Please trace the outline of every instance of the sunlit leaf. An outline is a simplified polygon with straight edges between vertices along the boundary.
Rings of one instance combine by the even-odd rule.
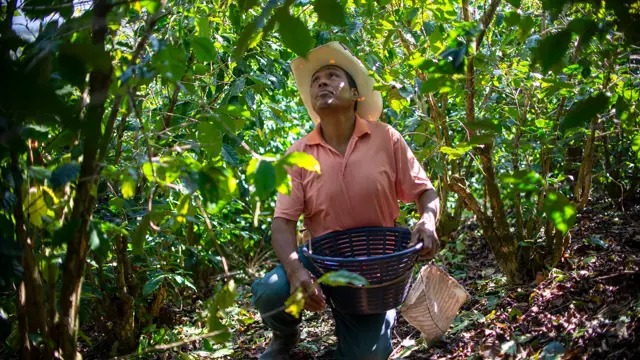
[[[152,14],[159,10],[161,4],[159,0],[143,0],[139,1],[140,5],[146,9]]]
[[[634,137],[632,141],[632,146],[631,144],[633,151],[635,151],[637,154],[637,158],[640,159],[640,133],[637,133],[635,137]]]
[[[448,146],[443,146],[438,150],[444,154],[448,154],[451,159],[454,159],[462,157],[465,153],[472,149],[472,147],[467,145],[459,145],[455,148],[447,147]]]
[[[358,274],[344,270],[340,270],[327,273],[318,279],[318,283],[326,284],[327,285],[332,286],[353,285],[358,286],[365,285],[369,285],[368,281],[365,278]]]
[[[304,296],[302,288],[298,288],[294,293],[290,295],[290,297],[286,300],[285,305],[286,306],[285,311],[295,317],[295,318],[299,318],[302,310],[304,309],[305,299],[304,301]]]
[[[530,170],[520,170],[510,174],[501,176],[501,180],[506,184],[514,185],[517,190],[525,192],[529,191],[533,191],[540,188],[540,186],[544,184],[544,180],[539,174],[534,171]]]
[[[575,205],[570,202],[562,193],[556,192],[549,193],[544,201],[544,210],[547,215],[553,222],[556,228],[566,235],[568,231],[575,223],[577,211]]]
[[[293,166],[295,165],[312,172],[321,173],[320,165],[318,161],[311,155],[303,152],[292,152],[284,157],[281,161],[283,165]]]
[[[125,199],[129,199],[133,197],[135,195],[136,183],[135,179],[131,176],[127,174],[125,175],[124,175],[122,179],[121,184],[122,190],[121,188],[123,198]]]

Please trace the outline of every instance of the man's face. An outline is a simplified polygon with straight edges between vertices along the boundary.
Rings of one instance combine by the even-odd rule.
[[[342,68],[332,65],[328,65],[321,68],[313,74],[310,87],[310,92],[312,107],[315,111],[331,108],[353,108],[353,103],[357,98],[358,94],[356,89],[351,89],[349,86],[346,72]]]

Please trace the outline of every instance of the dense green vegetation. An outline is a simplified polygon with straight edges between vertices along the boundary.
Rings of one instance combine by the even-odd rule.
[[[24,358],[76,358],[79,339],[88,349],[87,323],[108,340],[104,356],[128,354],[207,332],[203,350],[222,356],[229,347],[230,329],[251,323],[255,317],[233,304],[238,294],[270,264],[269,228],[277,190],[287,192],[286,164],[316,170],[316,160],[299,154],[282,156],[289,145],[314,127],[297,93],[287,64],[327,41],[341,40],[371,71],[386,103],[381,120],[401,130],[439,190],[443,208],[438,234],[449,245],[447,255],[463,250],[461,223],[475,220],[505,279],[512,284],[530,283],[537,275],[550,273],[567,252],[578,212],[590,206],[595,193],[617,206],[640,191],[639,48],[640,2],[631,0],[601,1],[591,0],[425,1],[365,0],[119,1],[3,1],[0,18],[0,210],[0,321],[4,355],[21,353]],[[180,308],[194,295],[203,301],[193,308],[191,333],[160,326],[167,303]],[[413,206],[404,206],[400,220],[411,226]]]

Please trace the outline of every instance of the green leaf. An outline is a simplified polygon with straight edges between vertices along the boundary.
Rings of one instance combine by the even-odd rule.
[[[190,281],[182,276],[175,274],[169,274],[171,275],[167,275],[177,284],[176,288],[177,287],[185,286],[191,288],[194,292],[198,292],[194,284]]]
[[[151,294],[157,290],[167,276],[167,274],[161,274],[151,279],[144,284],[143,289],[143,296],[147,296]]]
[[[260,160],[257,166],[255,174],[255,180],[256,193],[259,198],[266,198],[276,187],[276,172],[273,163],[265,160]]]
[[[207,16],[201,16],[203,17],[199,17],[196,21],[196,35],[201,38],[206,38],[206,39],[210,38],[210,28],[209,21]]]
[[[172,45],[167,45],[164,49],[154,54],[152,59],[152,63],[161,75],[173,81],[180,81],[186,70],[187,60],[184,48]]]
[[[479,135],[474,135],[470,137],[469,144],[472,145],[482,145],[489,144],[493,143],[494,139],[494,135],[488,134],[477,134]]]
[[[102,230],[100,226],[94,222],[92,222],[89,227],[89,234],[88,243],[91,250],[95,252],[97,256],[103,260],[107,260],[108,253],[111,246],[109,239],[106,235]]]
[[[125,202],[123,198],[117,197],[115,198],[110,199],[108,203],[110,207],[114,207],[118,210],[122,211]]]
[[[343,8],[338,0],[316,0],[313,5],[315,10],[318,15],[319,19],[329,24],[337,26],[341,26],[345,25],[345,13]]]
[[[523,17],[522,17],[520,22],[519,23],[518,37],[521,42],[525,42],[531,33],[531,30],[534,28],[535,24],[533,17],[532,17],[528,15]]]
[[[250,41],[253,37],[253,36],[257,29],[257,25],[256,21],[253,21],[247,25],[243,30],[240,35],[239,39],[237,40],[235,49],[234,53],[234,57],[236,60],[240,60],[248,48]]]
[[[50,182],[52,189],[55,190],[66,185],[68,183],[76,179],[80,171],[80,165],[76,162],[70,162],[59,166],[51,173]]]
[[[285,302],[286,307],[284,311],[290,314],[296,318],[300,318],[300,314],[304,307],[304,303],[305,303],[303,291],[301,287],[300,287],[292,294],[290,296]]]
[[[362,286],[369,285],[368,281],[365,278],[358,274],[344,270],[339,270],[324,274],[317,282],[331,286],[340,286],[347,285]]]
[[[283,165],[294,166],[294,165],[312,172],[321,173],[320,165],[318,161],[311,155],[303,152],[292,152],[280,160]]]
[[[222,148],[223,133],[219,129],[219,127],[211,122],[207,121],[200,121],[198,128],[198,135],[200,142],[201,146],[206,150],[209,156],[214,157],[220,155]]]
[[[571,31],[565,29],[553,34],[547,36],[540,40],[537,47],[534,51],[534,63],[541,65],[543,72],[547,72],[560,63],[568,51],[572,36]]]
[[[507,0],[508,3],[512,5],[512,6],[516,8],[520,8],[521,4],[521,0]]]
[[[191,46],[193,50],[195,55],[199,60],[207,62],[214,61],[216,60],[216,52],[214,47],[210,39],[203,37],[197,37],[193,36],[190,40]]]
[[[231,334],[228,329],[217,317],[217,313],[210,312],[208,320],[207,325],[209,332],[214,332],[219,331],[220,333],[210,338],[213,342],[219,344],[223,344],[227,342],[231,338]]]
[[[314,40],[307,27],[303,21],[290,15],[285,7],[281,9],[276,16],[279,26],[278,32],[284,45],[299,56],[306,56],[309,51],[313,48]]]
[[[148,12],[152,14],[156,12],[160,7],[160,1],[156,0],[141,0],[143,1],[139,1],[140,5],[145,8]]]
[[[28,168],[27,172],[29,176],[33,179],[37,180],[42,181],[48,180],[51,176],[52,172],[51,170],[40,166],[32,166]]]
[[[561,359],[565,352],[565,348],[560,342],[554,341],[544,347],[542,352],[538,358],[540,360],[554,360]]]
[[[609,104],[609,97],[603,93],[599,93],[593,96],[582,100],[573,106],[561,122],[559,128],[560,132],[564,133],[566,130],[581,126],[586,122],[590,121],[593,118],[607,109]]]
[[[520,22],[521,18],[520,14],[516,11],[514,11],[507,13],[507,14],[504,18],[504,23],[509,27],[517,26]]]
[[[135,179],[131,176],[128,174],[124,174],[123,177],[121,181],[121,185],[122,189],[121,188],[123,198],[125,199],[129,199],[133,197],[135,195],[136,183]]]
[[[132,239],[132,246],[134,254],[143,254],[143,248],[147,233],[148,227],[149,229],[151,219],[150,218],[150,213],[146,213],[143,217],[136,228],[133,234]]]
[[[81,224],[79,220],[71,220],[55,231],[52,240],[52,245],[55,247],[63,245],[67,243],[73,237],[75,232],[79,228],[80,224]]]
[[[448,147],[446,146],[442,146],[439,151],[445,154],[448,154],[450,159],[454,159],[462,157],[465,153],[472,149],[472,147],[465,144],[460,144],[455,148]]]
[[[552,220],[556,228],[564,234],[566,234],[570,228],[575,223],[577,211],[575,205],[570,202],[568,198],[559,192],[551,192],[546,197],[543,208],[548,217]]]
[[[230,308],[232,306],[239,295],[236,285],[234,280],[229,280],[229,282],[224,286],[222,290],[215,295],[215,305],[218,310],[222,310]]]
[[[108,53],[99,45],[87,43],[66,43],[60,47],[60,54],[64,56],[75,58],[84,64],[89,69],[93,69],[101,71],[108,71],[111,67],[111,59]]]
[[[637,158],[640,159],[640,133],[637,133],[635,137],[633,138],[631,146],[633,151],[635,151],[637,154]]]
[[[533,191],[540,188],[544,184],[544,180],[539,174],[534,171],[530,170],[519,170],[511,174],[500,176],[503,183],[511,185],[514,185],[517,190],[524,192]]]
[[[234,166],[234,167],[238,165],[238,157],[237,153],[234,148],[230,145],[225,143],[222,147],[222,152],[221,150],[222,157],[226,163],[227,162],[229,165]]]

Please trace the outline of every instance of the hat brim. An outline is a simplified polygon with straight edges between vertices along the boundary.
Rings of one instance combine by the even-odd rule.
[[[307,57],[299,57],[293,60],[290,65],[298,89],[304,104],[307,109],[312,120],[317,124],[320,120],[320,116],[313,110],[310,95],[310,90],[311,78],[315,72],[323,66],[332,65],[338,66],[346,71],[352,76],[356,83],[360,97],[356,113],[360,118],[371,121],[377,121],[382,113],[382,97],[379,91],[374,91],[375,80],[369,76],[368,71],[362,63],[338,42],[336,41],[325,44],[314,49],[308,53]]]

